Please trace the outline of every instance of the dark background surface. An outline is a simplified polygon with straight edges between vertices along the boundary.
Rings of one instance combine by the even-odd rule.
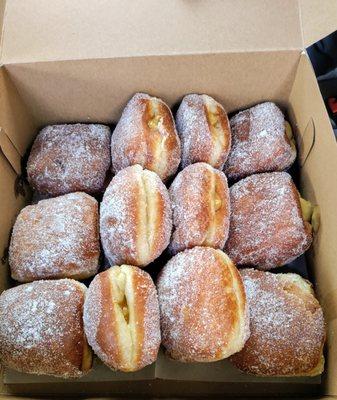
[[[336,31],[325,38],[319,41],[308,48],[307,51],[313,66],[323,98],[325,102],[335,134],[336,139],[337,141],[337,113],[333,114],[328,104],[328,98],[337,98],[337,31]]]

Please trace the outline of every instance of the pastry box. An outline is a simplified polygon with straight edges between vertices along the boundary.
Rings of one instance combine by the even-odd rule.
[[[251,396],[337,398],[337,145],[310,61],[304,48],[337,29],[337,5],[332,1],[306,0],[212,0],[145,0],[125,2],[121,0],[89,2],[85,0],[58,0],[51,2],[35,0],[2,0],[0,11],[2,22],[0,84],[0,250],[1,257],[0,284],[1,291],[13,285],[8,269],[8,246],[12,226],[20,210],[31,201],[32,194],[25,181],[25,167],[28,151],[37,133],[42,127],[53,123],[96,122],[112,125],[116,123],[127,100],[136,92],[146,92],[162,98],[174,109],[186,93],[206,93],[216,98],[229,113],[269,100],[278,103],[293,126],[298,150],[296,177],[301,195],[319,208],[320,223],[311,248],[295,266],[314,282],[316,292],[324,311],[327,333],[325,352],[326,363],[324,374],[317,378],[276,378],[262,379],[239,373],[224,362],[185,365],[170,361],[160,352],[157,363],[137,373],[118,373],[110,371],[97,361],[93,372],[80,380],[65,380],[27,375],[1,369],[0,397],[52,398],[65,397],[106,398],[133,397],[204,397],[235,396],[243,399]]]

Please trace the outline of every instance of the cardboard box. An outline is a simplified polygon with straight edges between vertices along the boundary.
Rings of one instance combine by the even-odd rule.
[[[1,47],[0,98],[0,249],[2,260],[0,271],[1,290],[11,285],[7,262],[7,252],[11,228],[19,211],[30,199],[29,189],[22,183],[22,161],[39,128],[46,124],[75,121],[112,123],[117,121],[123,106],[134,92],[144,91],[163,98],[172,106],[188,92],[204,92],[214,96],[231,112],[265,100],[275,101],[287,111],[295,132],[299,148],[300,170],[300,190],[303,196],[320,207],[321,225],[307,258],[318,296],[324,308],[328,334],[326,371],[319,386],[316,382],[249,379],[223,382],[220,369],[206,380],[197,367],[185,365],[186,373],[180,368],[182,380],[177,377],[176,367],[168,368],[168,360],[158,362],[159,368],[153,368],[140,378],[115,375],[114,381],[94,382],[56,382],[51,379],[28,379],[15,384],[4,383],[3,374],[0,386],[1,397],[14,396],[72,396],[99,397],[140,396],[167,397],[233,395],[245,397],[252,395],[295,395],[300,393],[318,397],[337,397],[337,153],[335,140],[310,62],[303,48],[337,28],[337,6],[334,1],[304,0],[210,0],[142,0],[126,2],[122,0],[103,1],[68,0],[10,0],[6,3],[0,0],[0,20],[4,16]]]

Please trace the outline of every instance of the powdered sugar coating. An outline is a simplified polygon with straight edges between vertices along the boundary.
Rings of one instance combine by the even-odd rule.
[[[9,262],[13,279],[24,282],[40,279],[72,277],[83,278],[89,277],[97,272],[100,249],[98,226],[98,203],[94,198],[84,193],[71,193],[59,197],[43,200],[34,205],[24,207],[18,216],[13,229],[9,251]]]
[[[111,148],[112,166],[114,171],[117,172],[131,165],[139,164],[145,168],[157,173],[163,181],[175,174],[179,166],[181,153],[180,142],[175,126],[174,120],[170,109],[161,99],[150,96],[144,93],[136,93],[128,102],[112,135]],[[160,110],[157,129],[151,130],[148,123],[151,118],[151,113],[149,109],[150,102],[155,102]]]
[[[196,246],[206,246],[223,249],[228,236],[230,212],[229,191],[226,176],[220,171],[205,163],[195,163],[187,167],[176,176],[169,190],[173,212],[173,225],[174,227],[169,248],[171,253],[175,254],[180,251]],[[215,201],[218,208],[215,212],[214,205]],[[214,231],[211,235],[209,231]]]
[[[127,264],[141,266],[145,266],[158,257],[169,244],[172,227],[172,211],[168,191],[156,173],[143,169],[139,164],[126,168],[115,175],[104,194],[100,210],[100,230],[103,249],[111,265]],[[151,188],[144,189],[144,182],[145,176]],[[148,213],[152,215],[152,221],[150,225]],[[146,196],[151,197],[151,206],[149,200]]]
[[[120,267],[114,266],[124,273],[128,274],[127,285],[132,291],[132,300],[127,298],[127,305],[132,321],[128,321],[130,331],[135,329],[132,339],[132,361],[127,366],[134,371],[143,368],[156,360],[161,340],[158,298],[155,286],[149,274],[134,266],[124,265]],[[117,370],[127,367],[123,362],[121,338],[118,333],[118,322],[114,307],[115,302],[109,275],[110,269],[97,275],[92,282],[89,287],[84,306],[84,326],[88,341],[99,358],[112,369]]]
[[[133,270],[132,281],[134,294],[136,326],[140,333],[138,347],[136,350],[139,369],[151,364],[156,361],[161,341],[160,320],[159,305],[156,287],[151,277],[147,272],[143,271],[136,267],[130,266],[128,267]]]
[[[81,369],[84,341],[82,310],[85,293],[85,286],[73,280],[64,279],[55,281],[38,281],[18,286],[5,291],[0,295],[0,358],[3,365],[16,370],[27,373],[51,375],[66,378],[83,376]]]
[[[250,326],[251,334],[243,350],[231,357],[231,361],[239,368],[246,372],[261,375],[304,375],[309,373],[321,362],[322,352],[325,336],[323,312],[308,283],[295,274],[276,274],[250,269],[241,270],[250,311]]]
[[[71,192],[82,191],[89,193],[97,193],[103,190],[107,173],[110,167],[110,143],[111,133],[109,127],[98,124],[67,124],[48,126],[41,130],[34,142],[27,164],[27,172],[30,185],[36,190],[41,193],[56,196]]]
[[[230,153],[226,163],[224,167],[224,171],[229,178],[238,179],[258,172],[279,171],[287,169],[294,161],[296,157],[296,149],[292,146],[285,132],[285,125],[284,116],[281,110],[272,102],[265,102],[243,111],[233,116],[230,120],[232,135],[232,145]]]
[[[219,360],[229,356],[242,348],[249,335],[249,318],[244,290],[240,275],[227,256],[221,251],[206,247],[195,247],[176,254],[165,266],[158,277],[157,286],[161,316],[162,342],[170,357],[187,362],[206,362]]]
[[[109,361],[107,354],[103,351],[101,347],[97,341],[97,334],[101,321],[103,306],[102,307],[103,302],[108,300],[102,291],[101,276],[102,273],[98,273],[94,278],[90,284],[86,294],[83,313],[84,328],[87,339],[89,344],[92,348],[94,352],[102,361],[106,363]],[[110,316],[113,312],[113,303],[110,306]],[[116,346],[115,341],[112,345]]]
[[[176,118],[176,125],[181,140],[182,152],[182,159],[181,164],[183,169],[190,164],[198,162],[205,162],[210,164],[216,168],[222,169],[230,151],[231,141],[231,136],[228,118],[226,112],[220,103],[216,102],[212,97],[206,95],[190,94],[184,97],[177,111]],[[221,150],[216,160],[213,160],[216,145],[210,129],[210,125],[207,116],[206,102],[212,104],[217,110],[221,127],[222,127],[224,140]]]
[[[158,296],[156,287],[149,275],[147,280],[151,281],[151,284],[138,283],[135,291],[138,296],[145,297],[144,310],[146,310],[146,318],[144,318],[144,340],[143,338],[144,344],[141,349],[141,356],[143,365],[148,365],[156,361],[161,341],[160,316]]]
[[[225,246],[225,251],[237,265],[255,266],[260,269],[271,269],[288,263],[302,254],[310,247],[312,240],[311,225],[303,220],[300,205],[298,192],[289,174],[284,171],[252,175],[238,182],[230,188],[231,216],[229,236]]]

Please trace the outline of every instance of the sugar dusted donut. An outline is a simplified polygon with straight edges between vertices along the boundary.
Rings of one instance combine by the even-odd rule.
[[[158,300],[155,286],[149,274],[137,267],[123,265],[113,267],[97,275],[89,286],[84,308],[84,325],[88,341],[99,358],[112,369],[127,372],[138,370],[156,361],[161,339]]]
[[[125,263],[142,267],[147,265],[158,257],[169,244],[172,226],[171,206],[168,192],[158,175],[143,168],[139,165],[134,165],[121,171],[113,178],[104,195],[100,210],[100,231],[102,244],[105,254],[111,265],[120,265]]]
[[[160,177],[164,181],[175,174],[179,165],[181,152],[180,145],[180,141],[176,131],[174,120],[170,109],[161,99],[142,93],[136,93],[127,104],[117,125],[112,135],[111,150],[113,171],[117,172],[124,168],[132,165],[139,164],[149,170],[156,172]]]
[[[9,251],[9,261],[12,278],[20,282],[27,282],[40,279],[65,278],[84,279],[97,273],[100,250],[98,226],[98,203],[94,198],[84,193],[78,192],[40,201],[36,204],[24,207],[18,216],[13,229]]]
[[[209,362],[223,359],[241,350],[249,335],[249,320],[245,293],[240,274],[232,262],[222,251],[207,247],[195,247],[177,254],[165,265],[158,278],[157,285],[161,317],[162,342],[168,355],[174,359],[186,362]]]
[[[227,115],[223,107],[211,97],[207,95],[190,94],[184,97],[177,112],[176,119],[177,129],[181,139],[182,151],[182,166],[183,168],[190,164],[198,162],[205,162],[218,169],[222,169],[230,151],[231,143],[231,134],[230,127]]]
[[[232,145],[231,150],[224,168],[227,177],[233,179],[239,179],[255,173],[273,171],[281,171],[287,169],[294,161],[296,157],[296,148],[290,133],[288,138],[283,112],[273,103],[269,102],[265,102],[243,111],[233,116],[230,120],[232,135]]]
[[[109,127],[97,124],[66,124],[48,126],[41,130],[34,142],[33,146],[28,159],[27,168],[28,179],[31,186],[40,193],[52,196],[56,196],[72,192],[81,191],[89,193],[94,193],[103,192],[107,173],[110,167],[111,162],[110,155],[110,143],[111,133]]]
[[[242,371],[261,376],[315,376],[323,372],[324,363],[323,348],[325,337],[324,319],[322,310],[314,295],[311,284],[298,275],[290,273],[284,274],[274,274],[267,272],[250,269],[243,269],[241,273],[245,287],[250,311],[250,328],[251,334],[243,349],[231,357],[232,363]]]
[[[228,236],[230,211],[229,196],[229,192],[226,177],[222,172],[205,163],[196,163],[189,166],[179,173],[173,182],[169,190],[173,212],[173,232],[169,248],[171,253],[175,254],[180,251],[196,246],[207,246],[222,249]]]
[[[299,194],[289,174],[284,171],[252,175],[239,181],[230,188],[231,216],[229,236],[225,246],[225,251],[234,262],[241,266],[255,266],[260,269],[269,269],[287,264],[302,254],[310,247],[312,240],[312,229],[310,223],[304,220],[302,213]]]
[[[2,365],[22,372],[41,375],[50,375],[65,378],[74,378],[81,377],[90,370],[92,362],[92,354],[84,335],[82,315],[86,287],[77,281],[66,279],[53,281],[38,281],[18,286],[4,291],[0,296],[0,359]]]

